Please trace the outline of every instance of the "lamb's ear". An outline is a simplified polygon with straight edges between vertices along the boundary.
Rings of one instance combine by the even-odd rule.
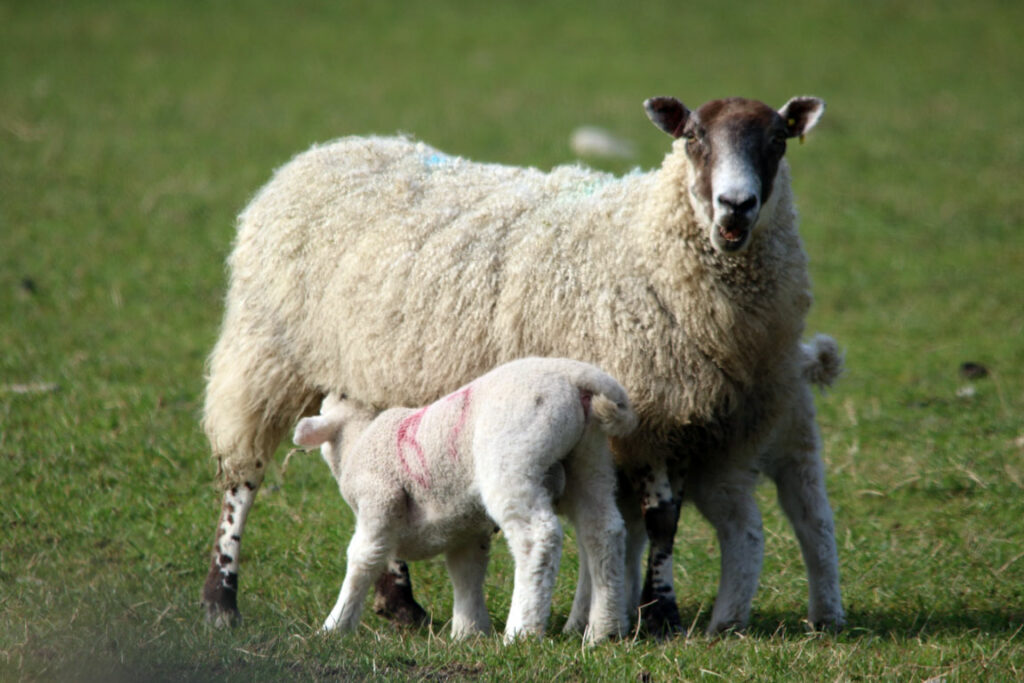
[[[334,438],[340,425],[337,421],[324,416],[305,417],[299,421],[294,432],[293,441],[296,445],[311,448],[318,447]]]
[[[786,124],[788,137],[802,137],[814,127],[823,115],[825,108],[825,102],[819,98],[811,96],[801,96],[790,99],[778,112]]]
[[[660,96],[647,99],[644,103],[645,110],[650,120],[659,128],[673,137],[678,139],[682,134],[683,128],[689,116],[690,112],[681,101],[673,97]]]

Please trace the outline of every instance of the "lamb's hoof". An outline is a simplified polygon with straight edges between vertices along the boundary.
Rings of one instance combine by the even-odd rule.
[[[682,624],[677,605],[671,600],[660,598],[641,607],[641,618],[645,629],[649,634],[658,639],[667,639],[673,637],[682,630]]]

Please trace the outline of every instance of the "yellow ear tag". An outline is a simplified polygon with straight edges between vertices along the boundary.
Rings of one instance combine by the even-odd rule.
[[[795,126],[796,122],[796,118],[787,118],[787,126],[791,128]],[[803,145],[805,136],[802,133],[799,137],[799,143]]]

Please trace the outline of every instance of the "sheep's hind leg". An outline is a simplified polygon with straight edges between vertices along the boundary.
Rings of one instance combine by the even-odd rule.
[[[453,588],[453,597],[452,638],[459,639],[474,635],[489,633],[491,626],[484,596],[484,585],[490,546],[490,532],[464,547],[446,553],[446,563]]]
[[[365,598],[369,588],[387,563],[390,549],[382,539],[384,534],[382,530],[370,527],[360,517],[356,523],[356,528],[348,547],[346,572],[336,604],[325,621],[321,630],[325,632],[335,631],[346,632],[354,630],[358,624]],[[373,512],[367,512],[366,517],[374,517]]]
[[[625,567],[626,526],[616,504],[615,489],[615,474],[604,434],[589,433],[574,451],[569,465],[565,497],[560,507],[565,508],[574,526],[582,557],[586,558],[579,571],[589,573],[591,590],[586,641],[595,642],[606,638],[623,636],[628,628],[624,571]]]
[[[243,485],[231,487],[224,492],[221,512],[211,565],[203,590],[203,602],[206,608],[208,621],[218,627],[237,624],[241,618],[237,603],[240,544],[247,516],[252,506],[258,484],[246,481]]]
[[[404,561],[395,559],[389,562],[387,568],[378,579],[375,585],[375,595],[373,605],[374,612],[381,617],[402,625],[419,626],[429,621],[429,615],[421,605],[414,599],[410,573],[407,565]]]
[[[271,353],[259,353],[246,341],[225,332],[217,344],[212,355],[204,409],[203,426],[218,462],[224,491],[211,564],[202,594],[208,620],[216,626],[235,624],[241,619],[238,607],[240,546],[248,515],[264,477],[266,466],[292,421],[312,406],[318,396],[301,385],[296,374],[282,369],[288,367]],[[236,329],[240,326],[227,320],[225,330]]]

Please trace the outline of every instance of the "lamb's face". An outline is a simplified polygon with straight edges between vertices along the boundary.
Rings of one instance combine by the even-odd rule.
[[[658,97],[644,102],[648,115],[655,124],[674,137],[685,139],[685,153],[693,171],[693,182],[688,189],[700,214],[705,219],[710,243],[721,253],[737,253],[746,248],[757,225],[763,208],[770,198],[788,138],[802,136],[815,125],[824,109],[824,103],[819,99],[810,97],[794,98],[777,112],[761,102],[740,98],[713,100],[692,113],[676,98]]]

